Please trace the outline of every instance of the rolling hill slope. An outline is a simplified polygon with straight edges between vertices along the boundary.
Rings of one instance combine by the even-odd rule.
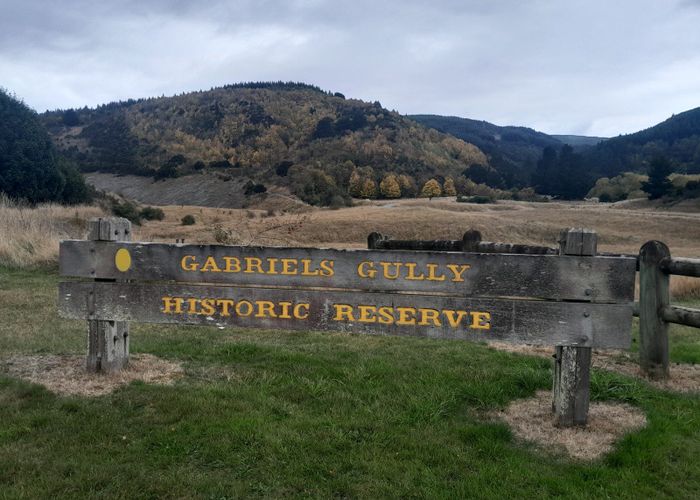
[[[290,186],[294,190],[318,189],[316,185],[299,187],[299,182],[312,177],[326,189],[346,194],[350,175],[356,167],[366,167],[363,172],[378,182],[386,172],[411,175],[419,184],[434,176],[457,176],[470,164],[487,164],[486,156],[476,146],[426,127],[381,106],[379,102],[369,103],[325,92],[309,84],[281,83],[240,84],[168,97],[133,100],[89,108],[45,113],[42,117],[58,147],[78,163],[83,171],[96,171],[167,178],[210,171],[227,178],[243,177],[260,184]]]

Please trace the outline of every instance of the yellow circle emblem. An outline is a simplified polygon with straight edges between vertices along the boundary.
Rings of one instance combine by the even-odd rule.
[[[129,270],[131,266],[131,257],[129,252],[126,248],[121,248],[116,252],[115,257],[115,264],[117,269],[122,272],[125,272]]]

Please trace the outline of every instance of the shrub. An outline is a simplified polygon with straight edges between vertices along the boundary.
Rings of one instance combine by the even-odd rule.
[[[141,213],[138,208],[135,204],[129,201],[120,202],[116,201],[112,202],[111,210],[114,216],[126,218],[134,224],[140,225],[141,221]]]
[[[463,203],[471,203],[482,204],[493,203],[496,201],[492,197],[488,196],[480,195],[476,195],[472,196],[461,196],[457,198],[457,201]]]
[[[155,207],[148,206],[141,209],[140,214],[140,218],[147,220],[163,220],[165,217],[163,210]]]
[[[181,220],[181,225],[193,225],[196,223],[195,219],[193,215],[188,214],[184,216]]]

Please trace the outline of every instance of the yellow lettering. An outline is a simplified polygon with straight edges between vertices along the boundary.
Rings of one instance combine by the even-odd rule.
[[[235,309],[236,314],[240,317],[246,317],[251,315],[253,310],[253,306],[251,302],[244,300],[245,301],[240,301],[236,304]],[[247,311],[243,312],[243,307],[245,307]]]
[[[335,315],[333,319],[336,321],[347,321],[354,322],[355,320],[353,314],[353,308],[351,305],[339,304],[334,304],[335,311]]]
[[[197,271],[198,265],[196,262],[196,257],[193,255],[185,255],[181,260],[181,268],[186,271]]]
[[[415,269],[417,265],[416,263],[405,263],[405,265],[408,270],[406,277],[407,280],[425,280],[425,276],[422,272],[419,276],[415,274]]]
[[[334,276],[334,261],[330,260],[325,260],[325,259],[320,262],[321,274],[321,276],[327,277],[331,277]]]
[[[278,274],[276,270],[276,263],[277,263],[279,259],[275,258],[269,258],[267,259],[269,268],[268,269],[268,274],[273,275],[274,275]]]
[[[395,320],[393,313],[393,307],[383,306],[378,309],[379,317],[378,322],[381,324],[393,324]]]
[[[317,276],[321,273],[320,272],[317,268],[313,271],[310,270],[311,260],[309,259],[303,259],[301,260],[302,266],[302,270],[301,275],[304,276]]]
[[[179,297],[163,297],[163,313],[168,314],[182,314],[182,309],[183,299]]]
[[[230,299],[218,299],[215,304],[221,308],[220,315],[225,317],[230,316],[230,312],[229,308],[234,306],[234,301]]]
[[[359,315],[358,320],[359,322],[372,323],[376,322],[378,320],[374,314],[376,313],[376,306],[358,305]]]
[[[374,263],[370,261],[363,261],[358,265],[357,272],[360,277],[373,279],[376,275],[377,271],[374,268]]]
[[[243,272],[248,274],[256,272],[260,274],[265,274],[262,268],[262,259],[255,257],[245,257],[244,259],[246,263],[246,267]]]
[[[387,279],[394,280],[400,277],[400,268],[401,264],[394,262],[379,262],[380,266],[382,266],[383,270],[383,276]],[[394,273],[392,274],[389,273],[389,267],[394,265]]]
[[[463,277],[464,272],[466,272],[472,266],[468,265],[462,265],[448,264],[446,267],[452,272],[454,276],[451,281],[456,282],[461,282],[465,281]]]
[[[457,311],[451,310],[443,310],[443,314],[447,319],[449,325],[454,328],[458,327],[468,314],[466,311],[461,310]]]
[[[216,312],[215,303],[215,299],[203,299],[201,302],[201,314],[207,316],[211,316]]]
[[[400,325],[415,325],[416,323],[415,312],[416,314],[416,309],[411,307],[398,307],[395,309],[399,312],[399,317],[395,324]]]
[[[186,300],[188,304],[188,309],[187,313],[190,314],[199,314],[197,311],[197,304],[200,300],[195,298],[190,298]]]
[[[471,312],[472,316],[472,322],[469,328],[476,329],[490,329],[491,325],[490,322],[491,318],[491,314],[487,312]]]
[[[223,272],[232,273],[238,273],[241,271],[240,260],[239,258],[227,256],[223,258],[226,264]]]
[[[274,311],[275,305],[273,302],[267,301],[256,301],[257,309],[258,307],[255,317],[260,318],[270,317],[273,318],[277,317]]]
[[[288,258],[281,259],[282,266],[282,270],[281,275],[295,275],[297,272],[297,260]]]
[[[213,256],[209,256],[206,260],[204,265],[201,267],[200,271],[205,272],[211,271],[212,272],[221,272],[221,270],[218,266],[214,257]]]
[[[307,303],[302,303],[294,306],[293,313],[295,319],[307,319],[309,315],[309,304]],[[302,316],[302,312],[301,314],[302,308],[305,312]]]
[[[290,302],[280,302],[279,305],[282,309],[281,314],[278,315],[278,318],[283,319],[292,319],[292,317],[290,314],[290,308],[293,304]]]
[[[428,275],[427,280],[434,281],[445,281],[446,278],[444,274],[437,275],[436,272],[438,265],[436,264],[427,264],[426,266],[428,269]]]
[[[419,310],[421,318],[420,322],[418,324],[422,326],[427,326],[431,322],[436,326],[441,326],[441,323],[439,319],[440,311],[433,309],[421,308]]]

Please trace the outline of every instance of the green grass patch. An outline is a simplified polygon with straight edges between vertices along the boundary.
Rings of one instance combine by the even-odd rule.
[[[106,396],[91,398],[57,396],[38,386],[0,375],[0,497],[181,497],[230,498],[254,496],[486,498],[560,496],[587,498],[693,497],[700,489],[700,397],[658,391],[643,382],[612,373],[593,371],[592,399],[624,401],[644,409],[650,425],[622,440],[611,455],[596,463],[579,463],[543,453],[515,440],[506,425],[487,419],[487,413],[551,385],[551,360],[504,353],[466,342],[311,333],[139,325],[132,325],[132,349],[183,362],[187,374],[171,387],[134,383]],[[82,353],[85,348],[85,323],[57,319],[55,310],[57,275],[49,273],[0,270],[0,353]],[[700,334],[673,331],[673,360],[696,359]]]

